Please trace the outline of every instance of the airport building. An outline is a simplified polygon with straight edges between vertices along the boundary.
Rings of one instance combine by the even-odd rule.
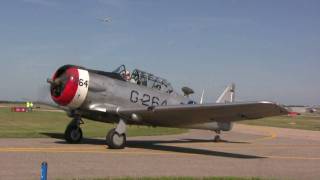
[[[307,106],[297,105],[293,105],[291,106],[286,106],[289,110],[291,112],[300,113],[298,114],[307,113],[312,113],[316,111],[315,108],[314,108]]]

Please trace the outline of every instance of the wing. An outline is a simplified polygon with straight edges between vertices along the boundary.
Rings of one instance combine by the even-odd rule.
[[[271,102],[263,101],[259,102],[235,103],[221,104],[188,105],[168,106],[151,107],[141,108],[117,108],[117,114],[128,119],[143,122],[149,124],[161,126],[175,126],[208,122],[217,121],[236,121],[252,119],[256,119],[266,117],[274,116],[283,115],[288,113],[286,109],[281,106]]]

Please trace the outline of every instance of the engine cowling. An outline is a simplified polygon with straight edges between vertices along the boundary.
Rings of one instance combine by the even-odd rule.
[[[88,93],[90,79],[89,72],[82,68],[75,66],[69,65],[65,65],[58,69],[51,80],[47,80],[51,85],[50,90],[53,101],[62,106],[66,106],[74,109],[78,108],[82,105],[85,100]]]

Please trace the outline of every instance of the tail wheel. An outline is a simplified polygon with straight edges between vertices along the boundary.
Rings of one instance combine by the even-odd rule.
[[[213,141],[216,142],[221,142],[222,141],[220,135],[217,135],[215,136]]]
[[[65,131],[65,139],[68,143],[77,144],[75,143],[80,143],[83,137],[83,135],[82,131],[80,127],[76,125],[68,125],[68,126]]]
[[[119,134],[115,129],[111,129],[108,133],[106,137],[106,142],[109,147],[109,148],[114,149],[121,149],[125,148],[126,144],[126,134]]]

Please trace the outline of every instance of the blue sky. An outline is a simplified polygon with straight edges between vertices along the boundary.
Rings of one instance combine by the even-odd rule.
[[[253,100],[269,100],[287,104],[320,104],[320,70],[320,1],[316,0],[263,0],[156,0],[30,0],[2,0],[0,7],[0,53],[1,65],[0,70],[2,81],[0,88],[0,99],[13,100],[18,100],[22,98],[37,99],[45,85],[45,80],[60,66],[64,64],[75,64],[107,71],[111,71],[121,64],[126,64],[130,69],[137,68],[145,70],[168,79],[178,92],[185,85],[192,87],[197,93],[193,98],[198,99],[203,87],[206,91],[206,102],[214,101],[228,83],[235,82],[237,85],[237,99],[242,101]],[[96,19],[105,17],[111,17],[111,23],[103,23]]]

